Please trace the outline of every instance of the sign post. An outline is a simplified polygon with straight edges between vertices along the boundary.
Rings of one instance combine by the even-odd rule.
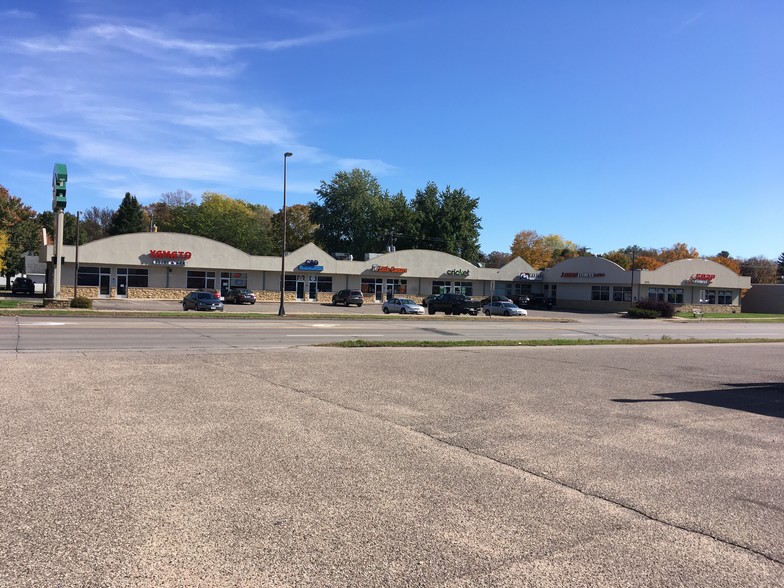
[[[55,241],[53,265],[54,265],[53,286],[53,298],[58,298],[60,294],[62,275],[64,219],[64,210],[66,207],[66,195],[67,169],[65,164],[56,163],[54,166],[52,184],[53,192],[52,209],[55,214]]]

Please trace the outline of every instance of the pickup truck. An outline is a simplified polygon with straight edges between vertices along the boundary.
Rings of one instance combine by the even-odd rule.
[[[481,308],[481,303],[466,296],[459,294],[440,294],[428,302],[427,306],[428,314],[432,315],[438,312],[443,312],[447,315],[452,315],[469,314],[473,316],[477,315]]]

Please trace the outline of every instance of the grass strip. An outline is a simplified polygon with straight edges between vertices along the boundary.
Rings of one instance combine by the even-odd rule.
[[[717,339],[675,339],[664,335],[661,339],[550,339],[528,340],[473,340],[451,341],[428,341],[422,340],[402,341],[354,340],[317,344],[313,346],[320,347],[354,348],[365,347],[476,347],[501,346],[507,347],[522,346],[532,347],[549,346],[590,346],[617,345],[706,344],[763,343],[784,343],[784,339],[778,338],[739,338]]]

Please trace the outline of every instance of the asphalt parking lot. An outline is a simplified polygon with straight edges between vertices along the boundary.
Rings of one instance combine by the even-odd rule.
[[[782,344],[586,348],[346,349],[300,348],[214,353],[114,353],[108,350],[65,355],[52,352],[8,355],[0,367],[0,426],[4,440],[0,461],[0,585],[14,586],[784,586],[784,457]]]

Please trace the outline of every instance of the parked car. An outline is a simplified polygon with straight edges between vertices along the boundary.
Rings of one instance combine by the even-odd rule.
[[[182,303],[183,310],[186,311],[192,309],[199,311],[215,310],[224,311],[224,306],[220,299],[215,296],[213,292],[196,291],[188,294],[183,298]]]
[[[238,304],[249,303],[252,305],[256,303],[256,297],[254,292],[248,289],[240,288],[234,288],[236,289],[229,290],[224,297],[224,302],[228,304],[229,303]]]
[[[342,304],[347,307],[351,304],[355,304],[360,308],[364,302],[364,297],[361,290],[345,289],[338,292],[332,296],[332,305]]]
[[[425,308],[421,305],[417,304],[414,300],[407,298],[392,298],[392,299],[385,301],[382,306],[382,310],[384,314],[392,313],[407,314],[425,314]]]
[[[423,299],[423,300],[421,304],[423,307],[427,308],[429,302],[438,296],[438,294],[432,294],[427,296]]]
[[[445,293],[437,296],[428,302],[428,314],[432,315],[438,312],[443,312],[447,315],[454,315],[469,314],[473,316],[477,315],[481,307],[480,302],[472,299],[466,295],[451,293]]]
[[[520,295],[514,295],[510,296],[510,300],[515,304],[520,307],[525,307],[529,305],[530,300],[528,295],[524,294]]]
[[[509,301],[496,301],[483,306],[483,312],[488,316],[494,315],[511,316],[527,316],[527,311],[521,308]]]
[[[538,308],[544,308],[549,309],[553,307],[554,303],[554,298],[546,297],[542,294],[531,294],[528,304],[529,307]]]
[[[212,288],[200,288],[197,292],[203,292],[210,293],[216,298],[222,301],[222,297],[220,291],[216,289]]]
[[[35,292],[35,285],[32,279],[24,277],[17,277],[14,281],[12,285],[12,294],[26,294],[33,295]]]
[[[500,301],[511,302],[512,300],[505,296],[499,295],[492,295],[485,298],[481,300],[481,305],[482,307],[493,302]]]

